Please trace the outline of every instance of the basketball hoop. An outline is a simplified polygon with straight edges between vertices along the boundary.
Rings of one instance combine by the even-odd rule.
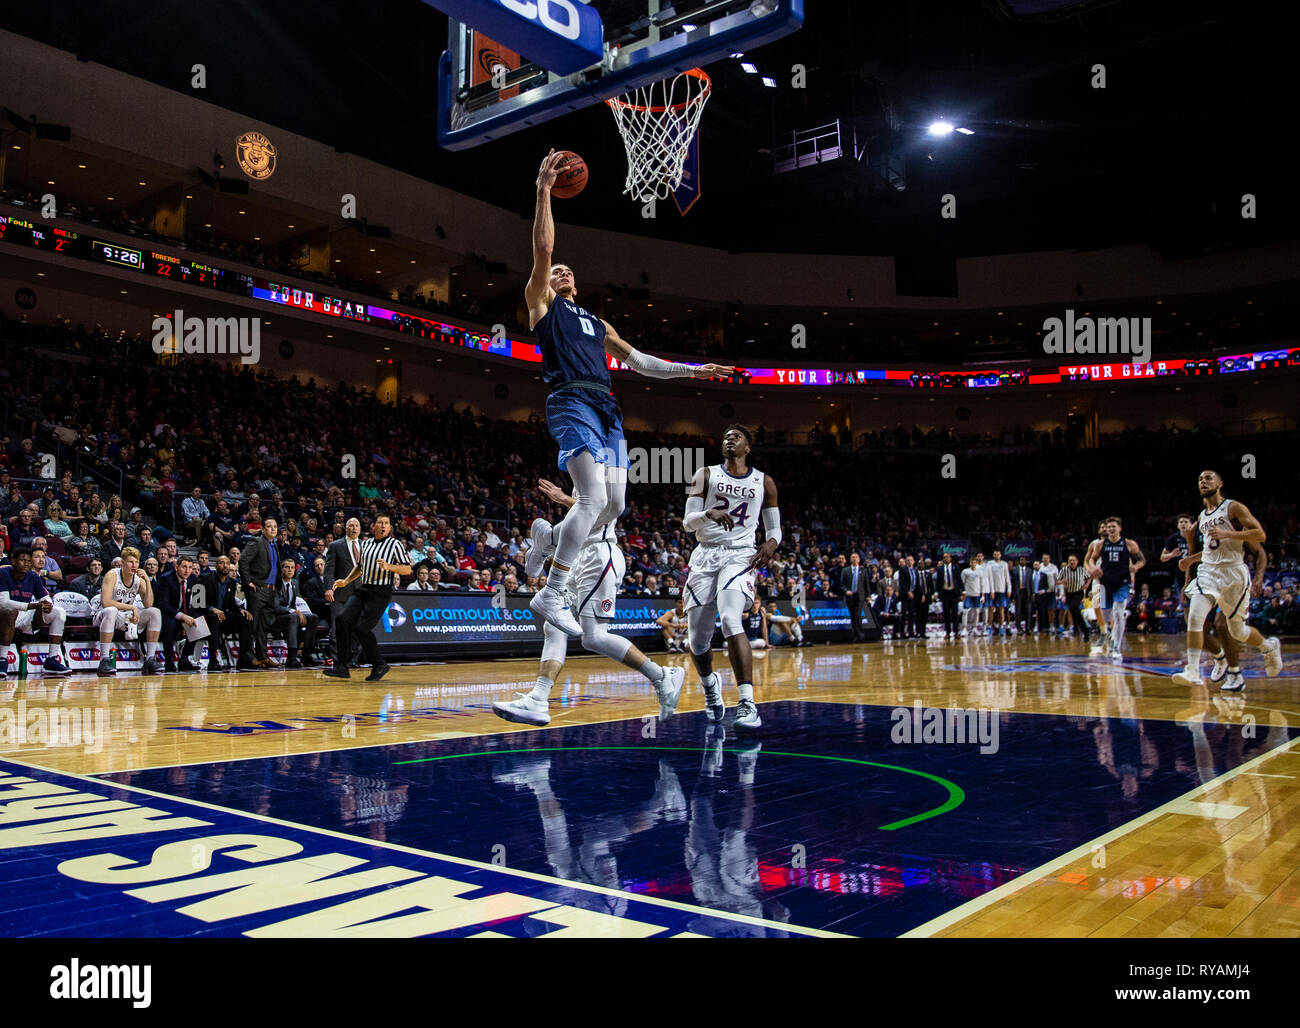
[[[626,149],[628,169],[624,193],[643,203],[667,198],[681,185],[686,157],[697,133],[703,109],[711,91],[711,79],[702,69],[693,68],[668,79],[640,87],[627,94],[605,101],[613,113]]]

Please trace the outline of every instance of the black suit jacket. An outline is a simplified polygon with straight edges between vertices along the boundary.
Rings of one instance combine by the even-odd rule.
[[[889,598],[890,604],[890,609],[886,612],[886,597],[884,594],[877,596],[872,608],[878,617],[885,616],[885,617],[901,615],[901,609],[902,605],[899,596],[896,594]]]
[[[199,576],[199,583],[204,586],[208,611],[220,610],[225,614],[228,624],[234,618],[237,624],[240,615],[236,597],[237,580],[234,574],[228,575],[224,582],[224,587],[219,581],[215,571],[209,571]]]
[[[264,535],[259,533],[241,551],[239,565],[240,578],[247,592],[250,582],[256,585],[260,588],[270,575],[271,567],[270,545],[274,545],[273,541],[269,544]]]
[[[961,568],[954,562],[950,564],[941,564],[937,565],[934,572],[935,579],[935,590],[941,592],[946,591],[950,588],[946,583],[947,569],[950,568],[952,581],[951,589],[958,592],[962,590]]]
[[[847,600],[856,597],[859,601],[869,596],[868,573],[866,566],[858,565],[858,586],[855,594],[852,589],[853,568],[850,564],[841,570],[839,582],[840,590]]]
[[[300,594],[299,582],[296,578],[287,582],[279,581],[274,585],[272,610],[275,617],[284,614],[297,614],[296,600]],[[284,595],[287,588],[288,598]]]
[[[121,557],[123,548],[132,544],[125,538],[120,545],[111,536],[101,540],[101,557],[105,572],[111,567],[113,560]]]
[[[333,541],[326,550],[325,588],[329,589],[335,581],[346,578],[355,566],[348,540],[344,538]],[[335,603],[341,603],[350,598],[356,587],[356,581],[341,590],[335,592]],[[359,550],[362,539],[358,538],[357,545]]]
[[[197,619],[203,617],[215,604],[215,591],[203,576],[190,575],[183,587],[173,568],[154,579],[154,604],[160,611],[163,621],[174,621],[181,611]]]
[[[908,592],[916,593],[919,587],[918,582],[919,576],[915,569],[904,566],[898,569],[897,597],[906,600]]]
[[[1036,581],[1038,574],[1028,565],[1023,566],[1017,565],[1011,569],[1012,590],[1015,595],[1023,591],[1033,594],[1036,590]]]
[[[300,575],[298,580],[301,596],[318,616],[327,609],[327,602],[325,598],[326,584],[325,579],[308,570]]]

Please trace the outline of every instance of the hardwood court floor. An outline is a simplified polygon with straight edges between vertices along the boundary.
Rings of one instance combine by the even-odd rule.
[[[692,671],[676,719],[656,724],[657,705],[642,678],[602,658],[572,657],[555,689],[552,726],[540,731],[499,721],[489,704],[532,687],[535,659],[396,667],[381,683],[340,683],[311,672],[9,681],[0,686],[0,771],[103,784],[228,812],[487,870],[499,848],[516,875],[614,897],[597,912],[532,915],[606,935],[617,921],[654,933],[645,902],[696,916],[679,934],[822,934],[944,936],[1297,936],[1300,925],[1300,662],[1289,654],[1281,678],[1268,680],[1252,654],[1243,697],[1175,685],[1182,639],[1133,640],[1122,663],[1093,658],[1069,640],[1015,639],[911,642],[780,650],[754,660],[764,729],[753,739],[707,724]],[[40,846],[33,844],[22,863],[0,844],[0,878],[29,875],[20,900],[0,889],[2,934],[72,931],[73,921],[42,920]],[[177,924],[135,912],[126,905],[103,933],[179,934]],[[521,913],[482,934],[539,933]],[[75,931],[94,936],[97,926],[79,913]],[[6,920],[5,902],[26,905]],[[726,700],[736,703],[728,671]]]

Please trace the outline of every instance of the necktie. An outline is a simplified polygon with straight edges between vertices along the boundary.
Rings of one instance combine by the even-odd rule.
[[[267,580],[268,584],[272,583],[278,579],[278,553],[274,544],[268,541],[267,544],[270,560],[270,575]]]
[[[358,545],[354,539],[351,544],[351,551],[354,565],[358,565],[360,563],[359,550]]]
[[[856,594],[858,587],[858,567],[854,566],[852,570],[852,591]]]

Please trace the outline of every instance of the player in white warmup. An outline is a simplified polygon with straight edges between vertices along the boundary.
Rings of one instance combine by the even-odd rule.
[[[153,604],[152,587],[146,575],[139,570],[140,554],[138,549],[128,546],[122,551],[120,568],[111,568],[104,573],[100,594],[99,610],[92,617],[98,629],[101,656],[96,673],[104,677],[116,674],[116,663],[112,644],[115,631],[125,631],[129,639],[138,639],[139,629],[145,632],[143,674],[162,674],[164,666],[158,655],[162,613]]]
[[[1259,651],[1263,655],[1267,677],[1277,677],[1282,667],[1281,645],[1277,638],[1264,639],[1260,632],[1246,623],[1251,577],[1244,559],[1244,542],[1262,544],[1266,539],[1266,532],[1242,502],[1222,497],[1223,480],[1215,470],[1205,470],[1198,477],[1198,487],[1205,508],[1199,515],[1198,526],[1203,542],[1202,551],[1184,557],[1179,566],[1184,572],[1199,562],[1195,582],[1189,585],[1190,601],[1187,617],[1187,667],[1173,676],[1173,681],[1190,686],[1202,685],[1199,668],[1203,645],[1203,630],[1207,616],[1217,601],[1227,620],[1228,631],[1235,640]],[[1195,540],[1190,530],[1185,537],[1191,546]]]
[[[609,632],[608,624],[613,618],[617,594],[626,572],[624,555],[617,545],[615,523],[599,527],[586,540],[565,585],[567,602],[581,625],[583,646],[589,651],[611,657],[643,675],[653,686],[660,703],[659,720],[664,723],[675,713],[685,676],[685,667],[660,667],[627,639]],[[493,702],[493,710],[499,717],[512,722],[543,726],[549,723],[549,697],[566,657],[568,635],[545,620],[542,624],[544,641],[537,682],[531,692],[517,695],[514,700]],[[539,488],[552,501],[568,509],[577,501],[548,480],[539,480]]]
[[[752,443],[748,430],[737,424],[727,427],[722,442],[723,463],[698,469],[689,485],[683,527],[696,535],[698,543],[691,556],[685,589],[691,653],[704,693],[708,720],[719,723],[726,713],[719,676],[713,670],[711,647],[716,614],[721,616],[722,632],[740,695],[733,726],[741,730],[755,730],[762,724],[753,696],[752,651],[744,626],[745,612],[752,606],[755,594],[755,569],[770,562],[782,537],[776,485],[772,478],[746,464]],[[763,544],[756,546],[756,529],[761,516],[765,537]]]

